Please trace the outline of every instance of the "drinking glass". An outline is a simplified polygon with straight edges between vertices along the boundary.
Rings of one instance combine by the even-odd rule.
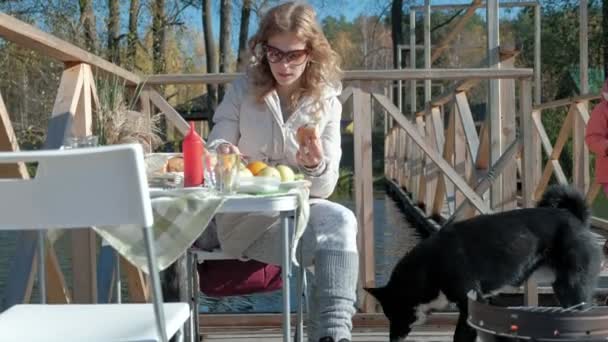
[[[215,166],[214,171],[216,186],[216,190],[223,194],[233,194],[237,191],[240,159],[239,155],[235,153],[224,153],[217,151],[217,162]]]
[[[94,147],[98,146],[98,136],[94,135],[88,136],[72,136],[64,138],[63,149],[70,149],[88,147]]]

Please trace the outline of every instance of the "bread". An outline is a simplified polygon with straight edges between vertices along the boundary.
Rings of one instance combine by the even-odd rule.
[[[300,145],[305,145],[307,141],[314,138],[318,138],[317,126],[312,124],[306,124],[306,125],[299,127],[296,134],[297,140]]]
[[[184,161],[183,157],[179,156],[169,158],[166,163],[166,172],[184,172]]]

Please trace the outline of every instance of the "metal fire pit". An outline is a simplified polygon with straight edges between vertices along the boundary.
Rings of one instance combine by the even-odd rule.
[[[588,307],[583,304],[571,308],[551,307],[503,307],[491,305],[478,301],[476,293],[472,291],[468,295],[468,306],[469,316],[467,320],[468,324],[477,330],[479,338],[483,342],[546,341],[584,341],[588,342],[595,341],[608,341],[608,306],[594,306]]]

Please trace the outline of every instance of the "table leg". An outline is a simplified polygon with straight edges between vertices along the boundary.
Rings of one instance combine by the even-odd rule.
[[[283,341],[290,341],[290,290],[289,286],[290,262],[290,250],[288,212],[281,212],[280,216],[281,224],[281,234],[282,274],[283,286],[282,290],[283,298]]]

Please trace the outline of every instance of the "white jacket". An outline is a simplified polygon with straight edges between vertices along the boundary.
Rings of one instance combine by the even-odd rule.
[[[273,91],[265,97],[263,104],[258,103],[247,91],[249,86],[246,78],[244,77],[233,82],[225,95],[223,100],[216,110],[213,120],[215,125],[208,138],[209,144],[217,139],[223,139],[238,147],[240,151],[252,160],[262,160],[272,165],[285,164],[297,169],[296,154],[298,147],[296,139],[296,132],[299,127],[310,121],[312,116],[320,106],[320,113],[319,130],[325,156],[326,167],[317,174],[305,174],[305,178],[312,182],[311,197],[327,198],[334,190],[339,174],[339,165],[342,153],[341,148],[340,123],[342,107],[337,97],[341,92],[341,85],[335,88],[326,87],[320,102],[315,104],[308,98],[303,99],[285,123],[283,117],[277,93]]]
[[[274,90],[266,96],[263,103],[259,103],[248,91],[249,85],[246,77],[242,77],[230,84],[213,118],[214,126],[208,138],[208,144],[220,140],[225,140],[238,147],[241,152],[252,160],[262,160],[270,165],[285,164],[297,169],[296,154],[298,147],[296,132],[299,127],[310,121],[315,113],[319,114],[318,126],[324,154],[324,168],[303,174],[312,184],[310,191],[311,197],[326,198],[334,191],[339,175],[339,166],[342,153],[341,146],[340,123],[342,108],[338,96],[341,92],[341,83],[334,87],[326,87],[319,102],[314,102],[309,98],[302,99],[286,122],[284,122],[278,95]],[[224,252],[239,258],[245,250],[270,227],[279,221],[276,213],[250,213],[248,214],[225,214],[216,216],[219,240]]]

